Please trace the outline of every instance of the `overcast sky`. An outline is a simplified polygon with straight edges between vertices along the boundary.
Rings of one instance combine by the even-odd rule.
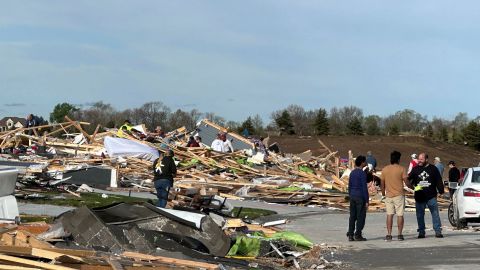
[[[48,117],[54,105],[61,102],[84,104],[102,100],[119,109],[139,106],[148,101],[161,101],[173,109],[211,111],[231,120],[240,120],[257,113],[267,120],[271,111],[297,103],[308,109],[353,105],[363,108],[365,114],[387,115],[406,108],[413,109],[423,114],[452,118],[459,111],[467,112],[470,117],[479,116],[480,54],[480,1],[347,1],[255,0],[227,1],[223,0],[163,1],[158,0],[44,1],[0,0],[0,116],[24,116],[30,112]]]

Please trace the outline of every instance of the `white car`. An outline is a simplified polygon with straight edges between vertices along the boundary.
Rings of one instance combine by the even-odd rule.
[[[475,167],[473,168],[469,168],[465,174],[463,180],[458,183],[457,189],[454,194],[452,200],[448,213],[450,223],[458,228],[463,228],[467,227],[468,223],[476,223],[480,222],[480,167]]]

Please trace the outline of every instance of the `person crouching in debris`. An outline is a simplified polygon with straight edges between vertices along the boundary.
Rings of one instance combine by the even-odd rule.
[[[190,136],[192,137],[189,137],[189,141],[187,143],[186,147],[200,147],[200,144],[195,140],[194,136]]]
[[[349,229],[348,228],[347,236],[349,241],[366,241],[367,239],[362,236],[362,231],[365,224],[366,214],[369,202],[369,196],[367,188],[367,177],[366,172],[362,170],[366,165],[366,156],[358,156],[355,160],[355,168],[350,174],[348,188],[349,192],[350,206]]]
[[[154,185],[157,193],[158,201],[157,206],[162,208],[166,207],[168,199],[168,195],[171,187],[173,187],[173,181],[177,171],[173,156],[174,155],[173,151],[169,149],[165,153],[159,152],[159,157],[155,160],[153,165],[154,171]]]

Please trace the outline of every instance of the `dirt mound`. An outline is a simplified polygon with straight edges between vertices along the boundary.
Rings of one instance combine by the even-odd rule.
[[[274,136],[270,138],[270,143],[277,142],[283,152],[292,153],[300,153],[310,149],[316,155],[320,154],[320,151],[323,147],[319,144],[318,139],[322,140],[332,151],[338,151],[340,156],[347,158],[349,150],[352,150],[354,156],[361,155],[366,155],[367,151],[371,151],[377,160],[378,166],[380,169],[390,163],[390,154],[394,149],[402,153],[401,165],[407,166],[412,153],[426,152],[430,157],[430,161],[433,162],[433,158],[437,156],[440,157],[445,165],[451,160],[455,161],[458,167],[468,167],[477,166],[480,161],[480,152],[473,150],[467,146],[463,146],[447,143],[436,142],[426,138],[414,136],[321,136],[317,137],[279,136]]]

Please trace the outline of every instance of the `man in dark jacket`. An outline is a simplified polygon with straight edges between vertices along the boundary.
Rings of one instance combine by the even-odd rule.
[[[362,231],[364,227],[369,200],[367,185],[367,175],[363,169],[366,165],[366,156],[358,156],[355,161],[356,168],[350,173],[348,188],[349,192],[350,206],[349,229],[348,228],[347,236],[349,241],[366,241],[367,239],[362,236]]]
[[[173,187],[173,179],[176,175],[177,169],[173,157],[173,150],[167,150],[164,154],[159,151],[160,157],[154,161],[153,167],[154,169],[154,185],[157,192],[158,202],[157,206],[163,208],[166,206],[168,199],[168,195],[171,187]]]
[[[450,197],[452,200],[453,196],[453,195],[456,189],[456,185],[457,185],[460,178],[460,172],[456,165],[454,161],[450,161],[448,164],[449,168],[449,178],[448,176],[449,184],[449,191]]]
[[[408,177],[414,189],[414,196],[416,203],[416,212],[418,227],[418,238],[425,238],[425,218],[424,220],[426,206],[431,211],[433,227],[435,232],[435,237],[439,238],[443,238],[439,213],[437,199],[437,193],[444,194],[444,187],[441,175],[436,167],[428,163],[428,155],[422,152],[418,157],[418,166],[414,167]]]
[[[26,118],[26,128],[30,128],[35,127],[40,125],[38,117],[32,114],[29,114]],[[31,129],[29,130],[27,130],[26,134],[29,135],[33,135],[35,134],[33,130]]]

